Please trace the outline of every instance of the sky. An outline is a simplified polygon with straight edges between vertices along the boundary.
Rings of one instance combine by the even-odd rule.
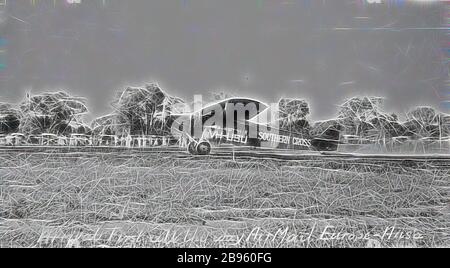
[[[139,86],[149,82],[157,82],[170,94],[192,101],[195,94],[202,94],[207,98],[209,92],[227,91],[235,95],[260,99],[267,103],[277,102],[282,97],[308,99],[313,120],[332,118],[345,98],[358,95],[382,96],[386,98],[386,110],[401,113],[416,105],[431,105],[439,108],[444,112],[450,112],[450,91],[447,86],[449,41],[446,17],[449,13],[445,3],[429,1],[383,0],[370,4],[364,0],[107,0],[0,0],[0,102],[20,102],[27,92],[37,93],[45,91],[65,90],[75,95],[86,97],[93,117],[111,113],[110,104],[115,94],[128,86]]]

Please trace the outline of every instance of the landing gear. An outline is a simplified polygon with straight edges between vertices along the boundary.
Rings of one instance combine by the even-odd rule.
[[[198,155],[209,155],[211,152],[211,144],[209,142],[205,141],[198,143],[196,150]]]
[[[211,144],[207,141],[202,141],[198,142],[194,141],[191,141],[188,146],[188,152],[193,155],[209,155],[211,152]]]

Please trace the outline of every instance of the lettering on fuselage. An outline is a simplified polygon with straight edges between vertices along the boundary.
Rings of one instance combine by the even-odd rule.
[[[259,139],[260,141],[272,143],[277,144],[291,145],[295,146],[310,147],[311,145],[311,141],[307,139],[297,137],[293,137],[289,136],[276,134],[272,133],[263,132],[259,132]]]
[[[260,142],[261,141],[275,143],[285,144],[289,145],[290,143],[290,137],[288,136],[280,135],[272,133],[263,132],[259,132],[258,134]]]
[[[238,143],[243,144],[247,144],[248,140],[248,135],[247,131],[233,130],[235,129],[228,128],[224,128],[217,127],[213,128],[209,128],[209,137],[207,138],[214,140],[224,140],[228,142]]]
[[[249,141],[248,132],[235,129],[231,128],[222,128],[217,126],[209,128],[206,134],[208,134],[204,137],[211,140],[234,143],[245,145],[249,145]],[[311,140],[303,138],[277,134],[263,131],[259,131],[258,134],[258,138],[257,138],[259,142],[267,144],[271,147],[277,147],[278,145],[291,146],[307,147],[311,147]]]
[[[302,138],[294,137],[293,136],[292,141],[293,145],[298,146],[302,146],[311,147],[311,145],[312,145],[310,140]]]

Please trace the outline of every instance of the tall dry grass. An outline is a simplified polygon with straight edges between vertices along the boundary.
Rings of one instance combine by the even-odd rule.
[[[112,154],[76,156],[64,155],[11,153],[0,157],[0,246],[5,247],[367,247],[450,247],[450,169],[434,167],[432,163],[408,164],[351,162],[338,160],[289,162],[270,160],[232,160],[210,158],[178,159],[167,154],[123,157]]]

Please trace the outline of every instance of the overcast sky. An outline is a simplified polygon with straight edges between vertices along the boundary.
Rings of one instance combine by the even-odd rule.
[[[33,92],[62,89],[87,98],[91,112],[96,116],[110,112],[109,105],[115,92],[129,85],[138,85],[157,80],[169,93],[191,100],[194,94],[206,94],[211,91],[226,90],[242,96],[258,98],[268,103],[277,101],[281,97],[307,98],[310,102],[314,120],[334,117],[337,105],[347,96],[364,94],[386,96],[388,109],[403,112],[414,104],[439,106],[445,100],[448,71],[444,49],[448,42],[444,28],[446,10],[443,3],[429,4],[407,3],[400,6],[381,4],[362,5],[363,0],[128,0],[96,0],[82,0],[81,4],[63,4],[64,0],[36,0],[34,6],[30,0],[8,0],[6,8],[0,15],[0,101],[16,102],[21,100],[28,89]]]

